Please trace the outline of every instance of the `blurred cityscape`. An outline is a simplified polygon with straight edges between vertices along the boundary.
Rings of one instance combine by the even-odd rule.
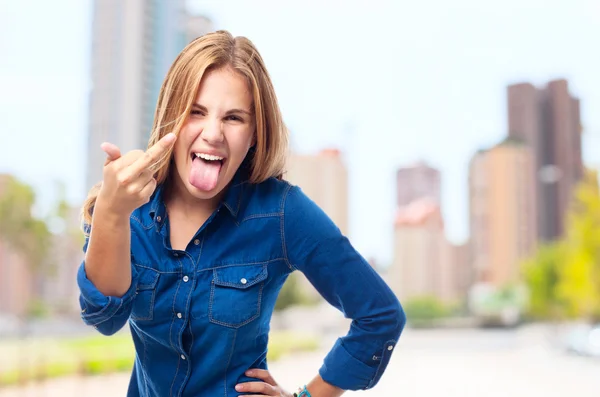
[[[559,387],[539,389],[548,375],[571,380],[581,396],[590,396],[600,385],[588,378],[600,361],[572,361],[566,353],[600,358],[600,281],[600,199],[597,169],[584,162],[582,105],[587,99],[578,95],[567,78],[506,83],[504,95],[507,129],[498,143],[473,152],[464,178],[467,182],[469,239],[457,244],[448,237],[445,216],[453,208],[443,208],[442,189],[445,173],[431,164],[437,160],[429,157],[397,168],[395,176],[395,214],[390,216],[389,229],[372,231],[382,237],[392,232],[393,252],[390,264],[368,255],[367,261],[384,277],[403,304],[409,318],[405,357],[393,359],[389,369],[400,374],[410,372],[412,361],[430,367],[421,354],[436,363],[432,372],[412,370],[421,385],[430,377],[440,377],[453,384],[446,396],[497,395],[483,388],[493,384],[471,383],[469,393],[447,375],[452,356],[470,370],[482,372],[472,378],[485,379],[494,361],[509,384],[516,362],[536,366],[536,379],[519,379],[523,388],[499,388],[504,394],[523,395],[528,389],[545,396],[564,395]],[[42,217],[36,213],[35,189],[12,174],[0,174],[0,357],[0,397],[4,386],[12,386],[5,396],[17,396],[23,389],[13,387],[29,380],[13,368],[20,363],[18,356],[29,349],[23,341],[31,340],[33,347],[42,338],[77,338],[94,333],[79,320],[78,289],[74,278],[82,259],[81,203],[68,202],[64,186],[57,182],[54,206]],[[85,173],[85,191],[101,180],[105,154],[98,149],[102,142],[111,141],[125,151],[146,147],[160,85],[173,59],[190,40],[221,27],[207,16],[187,11],[184,0],[133,2],[107,0],[93,2],[91,76],[93,87],[90,94]],[[347,148],[342,142],[308,153],[292,148],[285,178],[301,187],[332,219],[351,241],[350,180]],[[326,350],[333,336],[344,332],[347,320],[329,310],[304,276],[295,274],[284,287],[273,323],[274,331],[290,331],[292,319],[305,316],[310,324],[304,331],[319,336],[319,353]],[[404,381],[388,375],[378,396],[398,396],[413,388]],[[286,360],[276,363],[274,371],[293,382]],[[306,355],[306,368],[317,369],[319,354]],[[60,386],[46,395],[67,395],[75,386]],[[127,371],[114,382],[125,393]],[[546,373],[540,364],[552,359],[558,363]],[[80,368],[64,376],[94,373]],[[428,396],[444,392],[431,386]],[[404,354],[401,343],[396,356]],[[92,394],[95,386],[84,387]]]

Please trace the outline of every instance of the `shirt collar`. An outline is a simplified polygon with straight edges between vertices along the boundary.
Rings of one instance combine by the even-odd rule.
[[[237,219],[241,206],[245,186],[248,184],[249,172],[249,161],[245,160],[236,173],[225,193],[221,204],[226,207],[233,217]],[[159,230],[162,225],[166,216],[166,208],[163,199],[164,184],[160,184],[156,189],[152,198],[151,197],[149,215],[152,217]]]
[[[232,216],[236,219],[239,213],[241,207],[244,191],[248,183],[249,169],[247,162],[245,160],[236,173],[225,193],[222,204],[228,209]]]
[[[154,221],[159,231],[166,217],[166,207],[163,200],[163,194],[164,184],[160,184],[156,189],[152,198],[151,197],[149,215]]]

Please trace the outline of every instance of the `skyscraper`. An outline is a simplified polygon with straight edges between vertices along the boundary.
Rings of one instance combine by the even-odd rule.
[[[510,85],[507,90],[509,136],[523,141],[531,147],[533,158],[532,168],[527,172],[532,175],[536,190],[537,223],[538,237],[541,241],[551,241],[563,236],[565,218],[574,188],[583,175],[581,140],[580,101],[570,94],[567,80],[556,80],[548,83],[546,87],[539,89],[528,83]]]
[[[471,260],[474,271],[474,281],[489,283],[500,288],[510,282],[519,281],[520,262],[531,254],[536,247],[537,231],[535,203],[535,188],[532,174],[522,171],[533,168],[533,157],[530,147],[520,142],[510,138],[488,150],[478,152],[473,158],[470,164],[469,181],[470,198]]]
[[[156,103],[160,87],[169,67],[183,47],[193,38],[212,30],[212,24],[205,18],[188,16],[185,11],[185,0],[128,0],[103,0],[94,2],[94,9],[91,77],[93,85],[90,95],[90,104],[86,190],[101,180],[105,154],[98,148],[103,141],[113,142],[124,152],[134,149],[145,149],[151,131]]]
[[[413,165],[397,169],[397,206],[402,207],[408,205],[412,202],[424,198],[429,198],[441,203],[441,178],[439,170],[431,167],[424,162],[419,162]]]
[[[389,271],[389,282],[392,289],[400,299],[407,299],[424,296],[433,296],[443,299],[451,298],[442,284],[449,282],[449,246],[444,233],[444,224],[439,203],[429,198],[423,198],[413,201],[408,205],[399,210],[394,223],[394,261]]]
[[[307,196],[313,200],[332,220],[338,227],[344,235],[348,235],[348,178],[347,169],[342,159],[340,151],[336,149],[326,149],[315,155],[306,155],[294,154],[289,157],[285,179],[291,183],[299,186]]]

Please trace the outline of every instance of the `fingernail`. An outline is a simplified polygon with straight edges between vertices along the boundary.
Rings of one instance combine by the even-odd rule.
[[[165,137],[166,140],[169,141],[169,142],[174,140],[176,136],[175,134],[171,132],[171,133],[166,134]]]
[[[245,374],[248,376],[252,375],[253,373],[253,371],[251,370],[247,370]]]
[[[235,386],[235,388],[237,391],[241,391],[243,390],[243,386],[240,384],[239,384]]]

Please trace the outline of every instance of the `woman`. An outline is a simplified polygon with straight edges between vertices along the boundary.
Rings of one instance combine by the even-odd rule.
[[[324,213],[297,188],[282,180],[288,140],[273,87],[261,56],[249,40],[220,31],[199,38],[189,44],[175,60],[161,88],[148,150],[121,154],[117,147],[107,142],[101,146],[107,154],[102,183],[93,188],[84,206],[85,257],[78,274],[83,321],[103,334],[112,335],[129,322],[137,354],[127,396],[189,396],[204,397],[245,395],[292,396],[278,385],[268,373],[266,360],[269,323],[279,291],[290,272],[300,269],[328,302],[354,320],[348,334],[335,343],[318,374],[299,392],[301,396],[326,397],[341,396],[345,390],[369,389],[379,381],[406,321],[397,298]]]

